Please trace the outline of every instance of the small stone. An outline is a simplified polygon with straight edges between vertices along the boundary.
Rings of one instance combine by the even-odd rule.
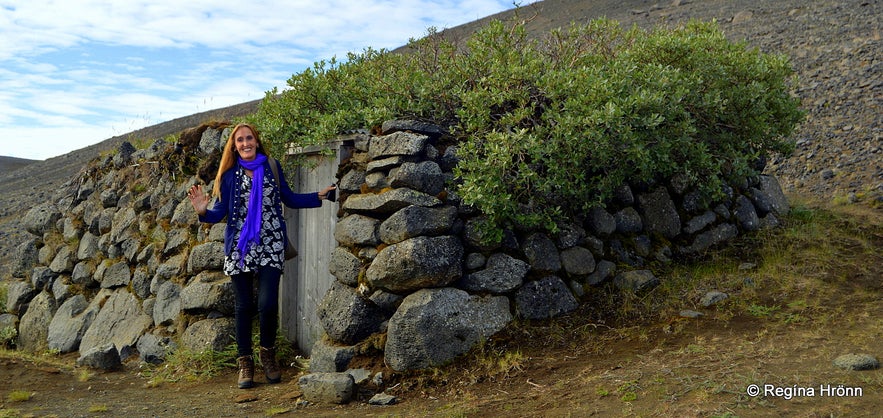
[[[716,291],[710,291],[703,296],[700,300],[700,304],[705,307],[709,307],[729,298],[729,296],[727,293]]]
[[[392,405],[396,403],[397,399],[395,396],[389,395],[384,393],[380,393],[373,396],[369,401],[369,405]]]
[[[685,318],[698,318],[702,316],[704,315],[700,312],[695,311],[691,310],[681,310],[679,316]]]
[[[834,366],[844,369],[856,371],[865,370],[872,370],[880,367],[880,363],[874,356],[866,354],[860,354],[848,353],[850,354],[845,354],[838,357],[833,361]]]

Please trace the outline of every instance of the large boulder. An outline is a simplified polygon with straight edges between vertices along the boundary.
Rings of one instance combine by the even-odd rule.
[[[355,289],[334,281],[317,308],[317,314],[318,318],[329,337],[335,342],[352,345],[357,343],[371,334],[380,330],[380,325],[384,319],[380,310],[374,303],[360,295]]]
[[[87,328],[88,329],[98,312],[98,306],[91,307],[83,295],[78,294],[65,301],[54,315],[49,325],[48,332],[48,348],[55,350],[61,353],[66,353],[75,351],[79,348],[80,342]]]
[[[404,241],[387,247],[380,251],[366,272],[366,277],[372,288],[382,288],[395,293],[412,291],[423,288],[442,287],[460,278],[462,271],[463,246],[458,238],[454,236],[428,237],[421,236]]]
[[[397,371],[420,369],[445,364],[457,356],[465,353],[476,343],[491,336],[505,327],[512,319],[508,299],[504,296],[494,296],[482,297],[469,294],[463,290],[450,288],[420,290],[406,297],[389,322],[387,338],[384,353],[386,364]]]
[[[141,304],[136,297],[124,288],[120,288],[112,293],[103,304],[100,311],[91,325],[85,333],[80,344],[79,353],[84,354],[95,348],[111,343],[121,352],[134,346],[140,336],[146,332],[153,323],[152,319],[142,311]],[[92,304],[100,304],[101,298],[97,297],[93,299]]]
[[[48,292],[40,292],[31,302],[27,311],[21,318],[19,326],[19,338],[17,346],[24,351],[33,352],[40,352],[48,348],[47,341],[49,326],[57,307],[54,297]]]

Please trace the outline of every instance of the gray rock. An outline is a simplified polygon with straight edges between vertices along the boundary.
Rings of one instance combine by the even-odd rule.
[[[659,284],[659,279],[649,270],[635,270],[618,273],[614,279],[614,283],[619,289],[631,291],[636,293],[651,289]]]
[[[759,182],[758,187],[760,192],[764,194],[772,212],[780,216],[786,215],[790,210],[790,205],[781,187],[779,182],[774,176],[762,175],[759,178]]]
[[[429,136],[434,138],[442,135],[446,133],[444,129],[437,125],[417,120],[401,120],[397,119],[393,120],[384,121],[381,126],[381,132],[385,135],[400,131],[408,131]]]
[[[623,234],[633,234],[642,232],[643,228],[643,223],[639,214],[633,207],[627,207],[614,214],[614,217],[616,225],[616,231]]]
[[[388,316],[391,316],[397,309],[400,305],[404,297],[399,295],[382,290],[376,290],[369,298],[376,306]]]
[[[576,246],[563,250],[560,255],[562,266],[565,272],[571,276],[586,276],[592,273],[596,267],[595,261],[592,252],[585,248]]]
[[[383,393],[376,394],[368,401],[369,405],[382,405],[380,406],[389,405],[394,405],[397,401],[397,397]]]
[[[122,363],[121,358],[117,349],[113,344],[110,343],[91,348],[80,356],[77,360],[77,365],[102,370],[114,370],[120,367]]]
[[[58,276],[56,273],[49,268],[40,266],[34,268],[31,277],[31,286],[35,289],[39,291],[48,289],[51,284]]]
[[[370,217],[358,214],[353,214],[345,217],[336,224],[334,231],[334,236],[338,243],[347,247],[368,246],[377,246],[380,242],[377,229],[380,224],[380,220]]]
[[[379,237],[384,243],[393,244],[421,235],[434,236],[449,233],[456,217],[457,211],[454,206],[443,206],[436,208],[428,208],[420,206],[408,206],[394,213],[381,223],[379,229]]]
[[[421,163],[404,162],[398,167],[391,170],[388,179],[390,186],[397,188],[403,187],[413,189],[431,195],[436,195],[443,191],[445,187],[445,177],[437,163],[430,161],[419,162]]]
[[[85,260],[95,258],[98,254],[99,249],[98,245],[99,239],[98,237],[87,231],[80,240],[78,247],[77,254],[78,260]]]
[[[121,288],[115,291],[106,290],[110,295],[102,305],[99,297],[93,298],[91,304],[102,306],[98,314],[83,336],[80,345],[79,351],[81,355],[87,353],[92,349],[111,342],[119,350],[128,347],[134,346],[137,340],[153,323],[152,319],[141,311],[141,305],[137,298],[125,289]]]
[[[172,225],[186,226],[193,225],[198,223],[198,215],[197,215],[188,199],[181,200],[174,209],[171,219]]]
[[[118,146],[117,151],[114,155],[112,160],[115,167],[119,169],[131,162],[132,156],[137,150],[130,142],[124,141]]]
[[[190,236],[190,230],[181,228],[169,232],[165,241],[166,243],[163,252],[163,256],[168,256],[178,252],[189,244]]]
[[[839,368],[856,371],[869,370],[873,370],[879,368],[880,364],[877,358],[868,354],[857,354],[852,353],[848,354],[845,354],[838,357],[833,361],[834,366]]]
[[[353,379],[351,375],[347,373],[312,373],[298,378],[298,384],[306,400],[310,402],[330,404],[345,404],[351,401],[356,391],[356,387]]]
[[[338,186],[342,192],[353,193],[358,193],[361,191],[361,187],[366,181],[366,173],[362,170],[353,169],[348,171],[341,179]]]
[[[704,315],[700,312],[695,311],[691,310],[681,310],[679,314],[680,317],[685,318],[690,318],[695,319],[699,318]]]
[[[729,295],[727,293],[716,291],[710,291],[705,294],[700,300],[700,304],[705,307],[709,307],[725,300],[729,298]]]
[[[486,265],[487,259],[483,254],[474,252],[466,255],[465,266],[466,270],[476,270],[481,268]]]
[[[235,300],[232,281],[229,277],[218,271],[203,271],[190,281],[180,292],[180,308],[186,310],[190,310],[217,311],[227,315],[232,315]],[[157,301],[160,299],[158,294]],[[156,306],[153,311],[156,312]]]
[[[15,315],[8,313],[2,313],[0,316],[0,330],[3,330],[7,328],[18,329],[19,317]]]
[[[380,329],[380,323],[385,320],[380,310],[370,301],[360,295],[353,288],[334,281],[316,309],[317,317],[328,335],[335,342],[351,345],[357,343]]]
[[[93,287],[98,283],[94,279],[94,275],[96,271],[96,267],[92,261],[81,261],[75,265],[71,275],[71,283],[83,285],[87,287]]]
[[[332,252],[329,264],[329,272],[337,278],[337,280],[346,285],[354,287],[358,285],[358,279],[361,269],[361,262],[357,256],[353,254],[344,247],[337,246]]]
[[[134,228],[137,227],[137,214],[133,208],[130,207],[121,209],[115,213],[112,219],[112,226],[110,232],[110,238],[115,244],[120,242],[131,233],[130,228]]]
[[[37,245],[39,241],[37,238],[32,237],[27,239],[16,247],[13,257],[11,272],[12,276],[18,278],[26,278],[31,272],[33,267],[38,261],[38,249]]]
[[[395,168],[399,166],[406,161],[405,157],[399,156],[392,156],[373,160],[368,163],[366,167],[366,181],[370,188],[388,187],[389,185],[385,172]]]
[[[49,326],[57,308],[55,300],[53,296],[47,292],[39,292],[30,303],[28,309],[21,317],[18,332],[19,333],[17,347],[22,350],[33,353],[45,351],[48,347],[47,341]]]
[[[467,352],[472,346],[496,333],[512,320],[507,297],[501,296],[478,297],[458,289],[448,288],[439,289],[422,289],[406,297],[399,308],[390,320],[384,354],[386,364],[394,370],[400,371],[425,368],[445,364],[457,356]]]
[[[47,232],[54,229],[57,222],[62,216],[59,210],[52,203],[42,203],[28,210],[22,220],[25,230],[38,237],[42,237]]]
[[[182,345],[185,348],[195,352],[214,351],[222,351],[230,344],[234,342],[233,337],[235,333],[233,318],[215,318],[198,321],[187,328],[181,337]]]
[[[525,262],[512,257],[503,253],[494,253],[488,258],[487,267],[483,270],[466,275],[458,282],[457,287],[472,292],[487,292],[495,294],[504,294],[516,289],[522,285],[524,278],[529,270],[530,266]]]
[[[208,155],[215,151],[220,151],[223,147],[226,141],[222,134],[225,131],[222,129],[208,128],[203,131],[198,146],[199,151],[204,155]]]
[[[373,137],[369,145],[368,155],[371,160],[392,156],[416,156],[421,154],[424,150],[429,138],[425,135],[399,131],[385,136]]]
[[[585,282],[590,285],[597,285],[602,283],[615,274],[616,270],[616,264],[610,261],[606,260],[601,260],[597,265],[595,271],[588,276]]]
[[[557,248],[552,240],[546,234],[540,233],[535,233],[528,236],[522,245],[522,250],[526,257],[532,271],[550,273],[554,273],[561,269],[561,260]]]
[[[359,386],[363,385],[369,382],[372,373],[368,370],[363,368],[358,369],[352,369],[346,370],[346,374],[347,373],[351,375],[356,385]]]
[[[382,215],[386,215],[391,214],[407,206],[414,205],[428,207],[434,207],[440,205],[441,201],[437,198],[433,196],[407,188],[398,188],[379,194],[367,194],[353,195],[346,199],[343,205],[343,210],[349,212]]]
[[[754,206],[747,197],[741,195],[737,197],[734,214],[738,223],[742,229],[749,232],[758,230],[760,227],[760,223],[759,218]]]
[[[72,272],[75,262],[74,256],[70,248],[66,245],[62,245],[58,250],[49,267],[54,272],[59,274]]]
[[[212,241],[206,243],[194,246],[191,250],[188,258],[187,267],[187,271],[191,273],[197,273],[206,270],[222,270],[224,259],[224,243]]]
[[[366,277],[372,288],[381,288],[396,293],[407,292],[427,287],[443,287],[460,278],[462,271],[462,261],[464,249],[458,238],[454,236],[442,236],[440,237],[415,237],[387,247],[380,251],[367,270]]]
[[[98,312],[98,307],[91,307],[83,295],[78,294],[65,301],[54,315],[49,325],[47,340],[49,349],[56,350],[61,353],[66,353],[76,351],[79,347],[80,342],[86,330],[91,324]]]
[[[314,373],[319,372],[342,372],[348,369],[350,361],[355,357],[355,346],[342,346],[334,345],[321,338],[314,343],[311,349],[310,355],[309,370]]]
[[[664,187],[659,187],[648,193],[639,194],[637,198],[639,206],[643,215],[644,226],[649,234],[658,233],[669,239],[673,238],[679,234],[681,229],[681,221],[673,201],[668,192]]]
[[[525,283],[517,292],[515,296],[515,302],[517,315],[522,318],[532,320],[551,318],[575,310],[578,306],[578,302],[569,288],[558,276],[548,276],[542,279]]]
[[[182,304],[181,299],[181,286],[173,282],[169,281],[162,284],[157,292],[156,301],[154,308],[152,322],[158,325],[165,325],[174,323],[180,313]]]
[[[30,302],[39,291],[35,289],[27,282],[19,281],[15,281],[7,285],[7,298],[6,302],[7,312],[21,316],[25,313]]]
[[[691,235],[704,229],[715,222],[718,216],[712,210],[707,210],[702,214],[698,216],[692,218],[688,220],[685,224],[682,231],[686,234]]]
[[[160,364],[165,361],[167,355],[174,351],[178,347],[170,337],[163,337],[153,334],[144,334],[137,341],[136,347],[140,355],[140,360],[150,364]]]
[[[109,266],[103,274],[101,280],[101,288],[112,288],[128,286],[131,280],[131,272],[127,263],[123,262],[119,262]]]
[[[694,237],[692,242],[689,246],[679,247],[680,252],[687,255],[693,255],[700,254],[712,247],[727,241],[737,236],[738,232],[737,228],[731,224],[728,223],[724,224],[720,224],[705,232],[699,234]]]

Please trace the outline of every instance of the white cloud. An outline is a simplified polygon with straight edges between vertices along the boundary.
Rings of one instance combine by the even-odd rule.
[[[441,29],[465,23],[513,7],[512,1],[496,0],[361,0],[332,0],[321,2],[310,0],[150,0],[0,0],[0,124],[18,134],[0,139],[1,154],[25,158],[45,159],[149,125],[199,112],[262,98],[267,90],[284,86],[287,79],[319,60],[345,56],[349,52],[360,52],[368,47],[392,49],[405,44],[408,39],[423,36],[430,25]]]

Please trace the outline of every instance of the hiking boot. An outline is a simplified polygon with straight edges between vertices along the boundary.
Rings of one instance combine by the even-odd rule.
[[[237,358],[239,368],[238,387],[241,389],[253,388],[254,384],[254,361],[251,355],[243,356]]]
[[[276,352],[275,347],[269,348],[259,347],[259,355],[268,383],[281,383],[281,370],[276,358]]]

